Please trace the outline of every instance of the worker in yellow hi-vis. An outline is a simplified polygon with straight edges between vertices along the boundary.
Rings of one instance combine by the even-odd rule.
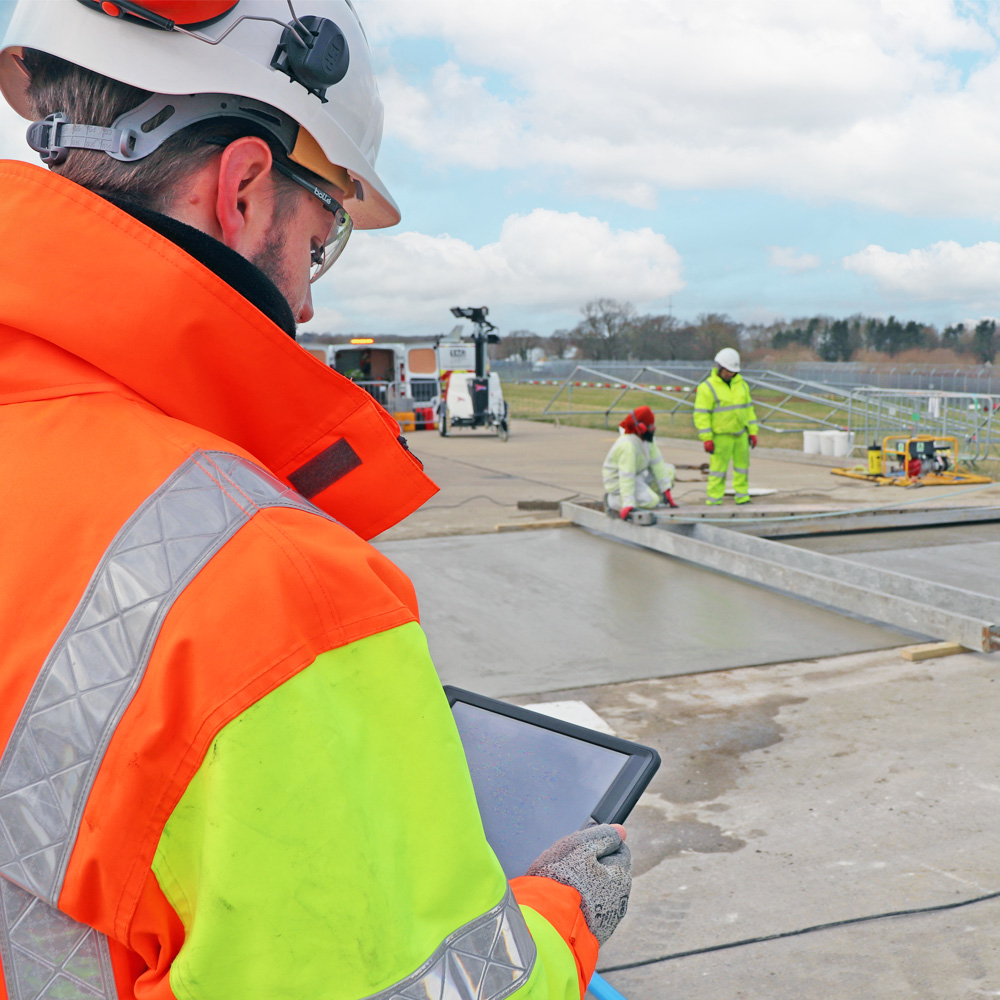
[[[731,461],[733,468],[733,485],[736,504],[750,503],[748,474],[750,450],[757,445],[758,425],[748,385],[740,374],[741,364],[739,353],[734,348],[724,348],[713,358],[717,368],[697,387],[694,409],[694,423],[706,452],[711,456],[706,504],[720,504],[724,496],[726,475]]]

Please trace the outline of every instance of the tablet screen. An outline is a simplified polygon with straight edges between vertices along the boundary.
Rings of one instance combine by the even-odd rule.
[[[509,879],[524,874],[537,856],[560,838],[587,825],[596,806],[629,759],[629,755],[462,702],[455,702],[452,707],[474,784],[486,835]]]

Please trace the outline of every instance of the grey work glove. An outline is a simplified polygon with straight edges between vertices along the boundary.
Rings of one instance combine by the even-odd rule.
[[[530,876],[547,877],[576,889],[581,894],[581,908],[588,927],[602,946],[606,942],[626,912],[631,886],[631,857],[629,849],[612,825],[600,825],[579,831],[562,838],[535,860],[526,873]]]

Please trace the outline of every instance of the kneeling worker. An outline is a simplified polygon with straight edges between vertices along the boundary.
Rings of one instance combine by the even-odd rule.
[[[640,406],[627,415],[619,426],[619,437],[606,456],[602,469],[607,504],[610,509],[619,511],[623,521],[634,508],[652,509],[664,503],[672,507],[676,507],[670,491],[675,480],[676,468],[664,461],[654,441],[655,417],[649,406]]]
[[[750,502],[748,475],[750,449],[756,447],[758,427],[748,385],[740,374],[741,363],[739,353],[734,348],[724,348],[713,358],[717,367],[697,388],[694,407],[694,423],[706,452],[711,456],[706,502],[710,505],[721,504],[725,491],[725,480],[730,461],[733,466],[733,485],[736,504]]]

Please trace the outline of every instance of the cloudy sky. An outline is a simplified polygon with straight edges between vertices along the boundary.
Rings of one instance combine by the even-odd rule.
[[[448,0],[355,0],[373,48],[386,107],[386,129],[378,169],[404,211],[395,230],[356,234],[338,265],[316,287],[317,316],[309,328],[337,332],[435,333],[450,327],[449,306],[486,304],[503,332],[523,327],[544,334],[576,324],[582,303],[599,295],[629,300],[642,311],[672,311],[682,319],[719,311],[749,323],[821,313],[837,316],[860,312],[946,323],[1000,312],[1000,0],[508,0],[504,4]],[[0,108],[0,155],[27,156],[21,119]],[[0,27],[13,4],[0,0]]]

